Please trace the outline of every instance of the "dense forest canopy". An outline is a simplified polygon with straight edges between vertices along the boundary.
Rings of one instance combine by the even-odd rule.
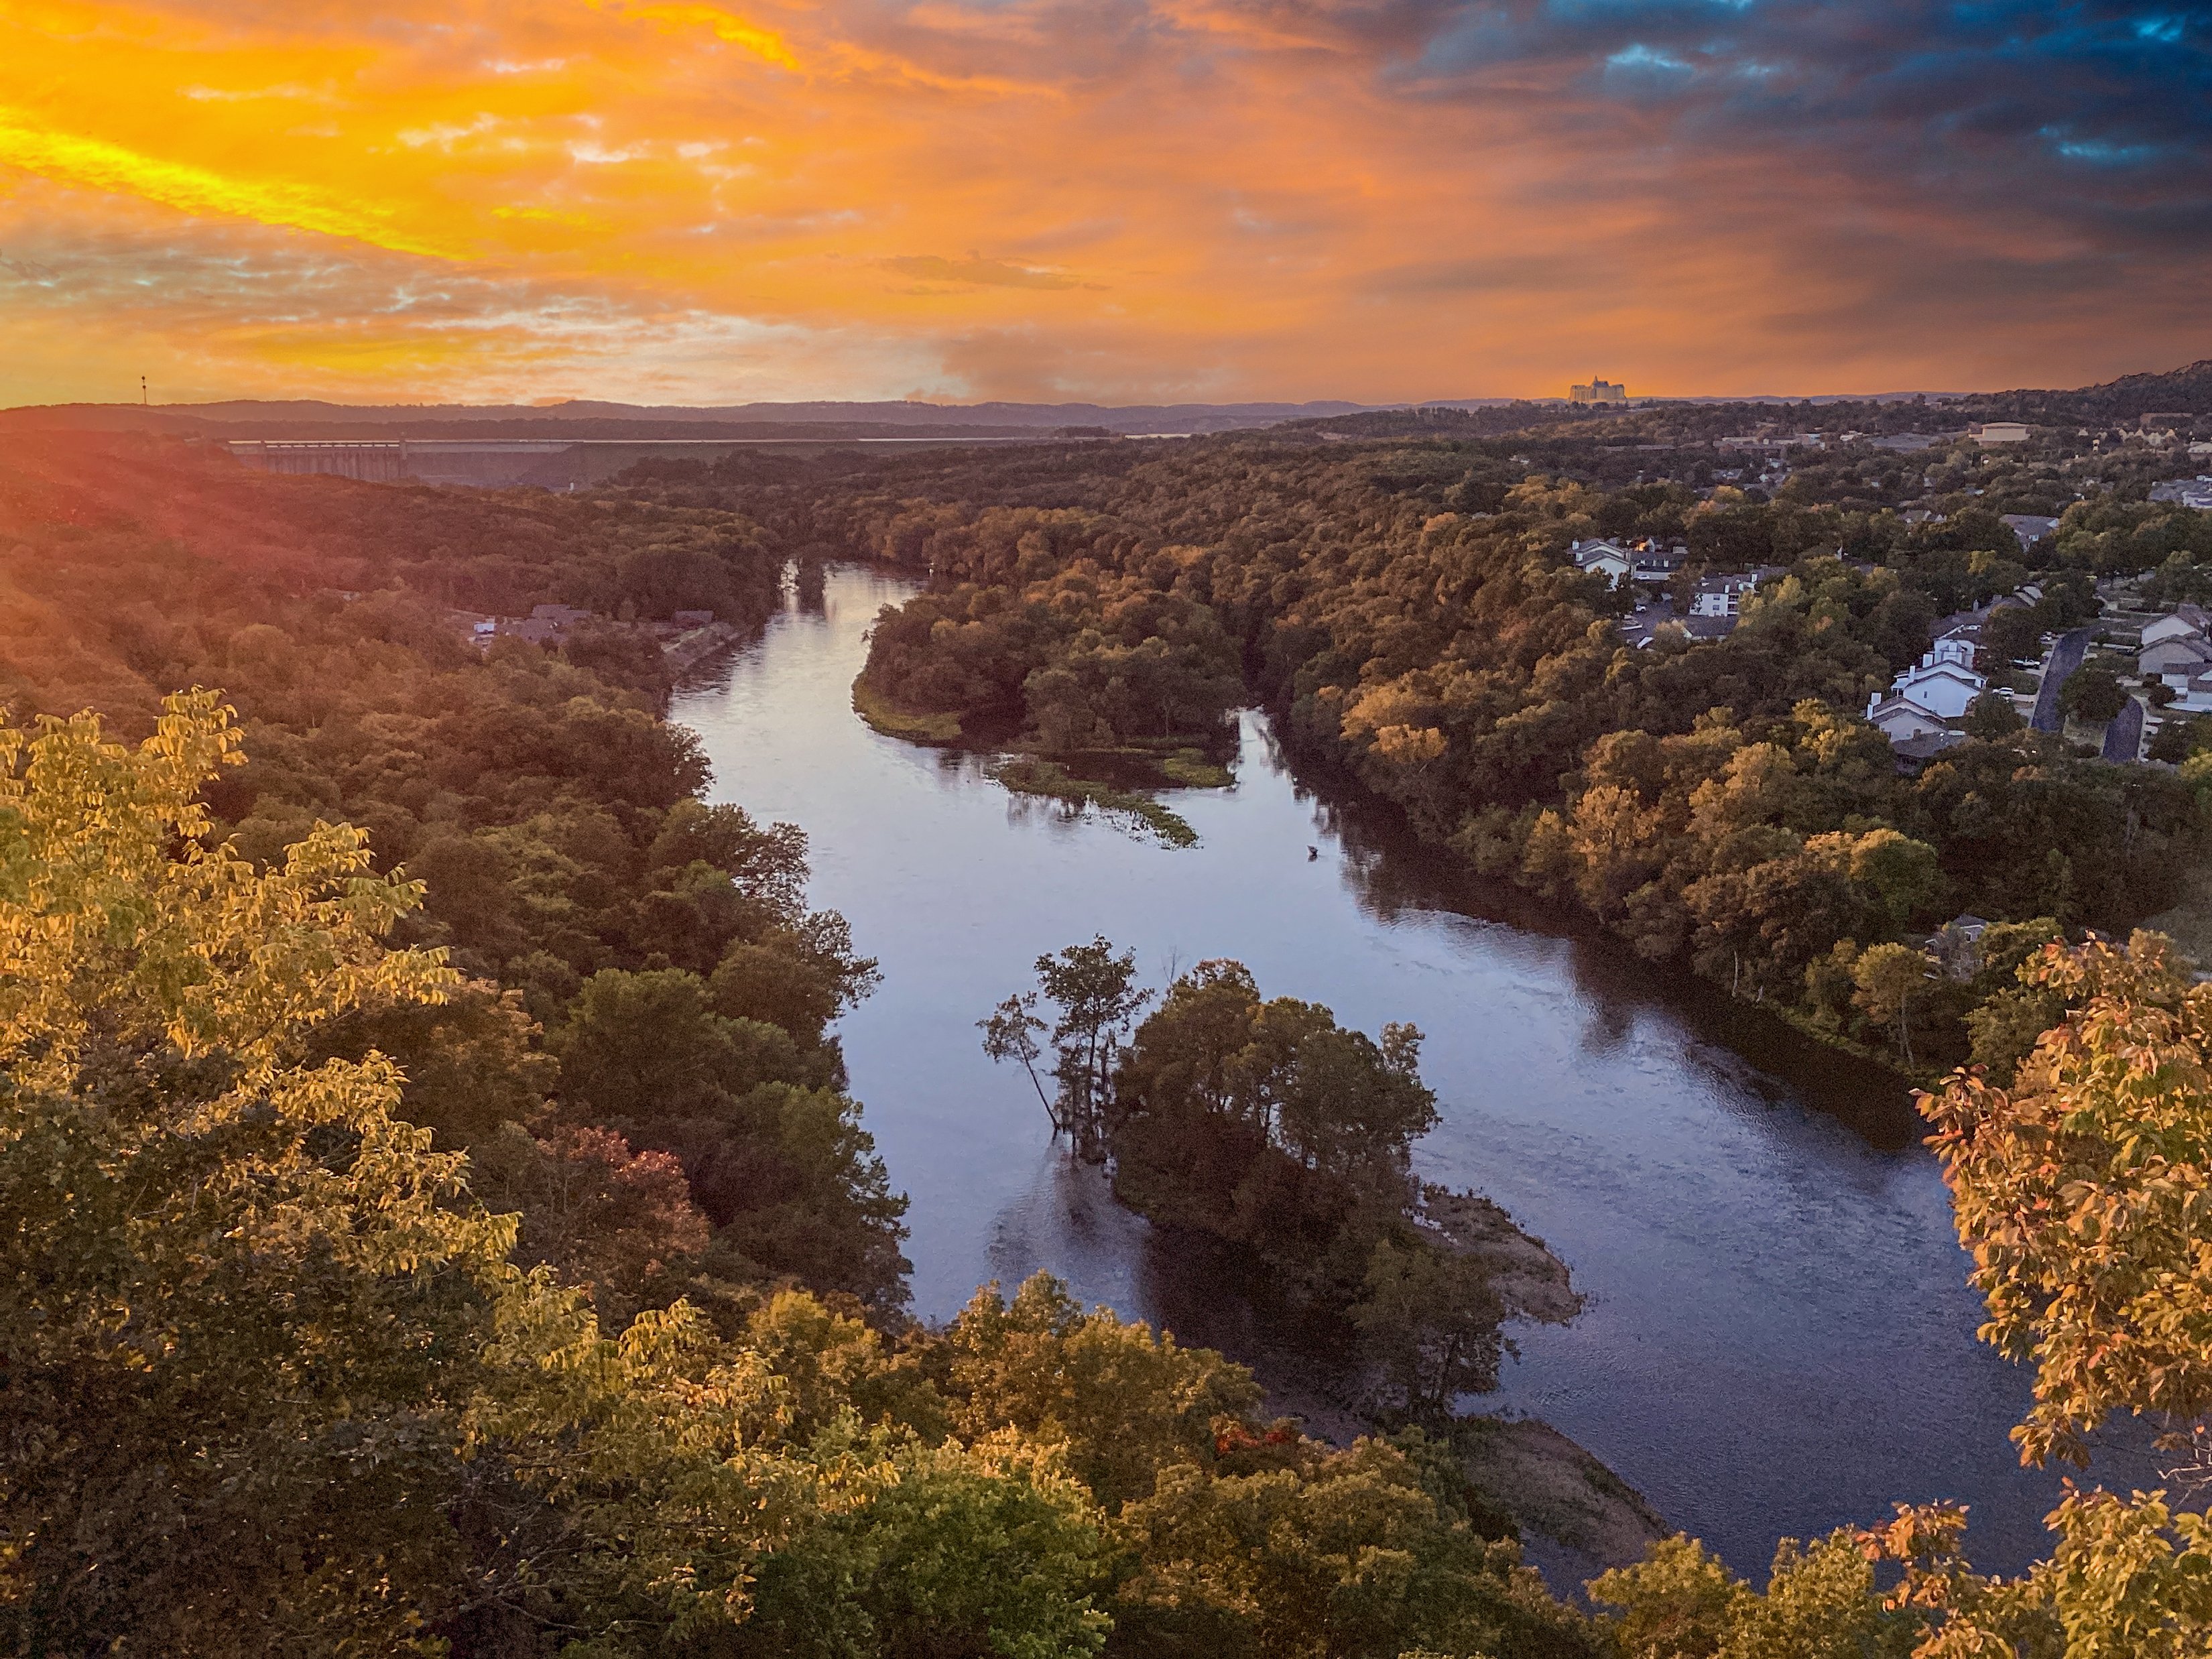
[[[1905,533],[1869,573],[1804,541],[1741,650],[1616,667],[1607,599],[1556,547],[1615,495],[1558,477],[1471,479],[1476,460],[1237,444],[1042,451],[981,463],[746,464],[740,477],[645,476],[570,501],[247,476],[218,459],[137,441],[30,444],[0,465],[0,1632],[21,1652],[1810,1659],[1837,1653],[2184,1655],[2212,1627],[2212,1532],[2164,1495],[2070,1497],[2056,1517],[2053,1559],[2017,1582],[1973,1575],[1959,1555],[1962,1516],[1944,1509],[1784,1543],[1762,1589],[1679,1539],[1565,1605],[1522,1563],[1462,1467],[1421,1427],[1331,1447],[1259,1416],[1249,1374],[1036,1281],[933,1330],[904,1316],[902,1201],[846,1095],[835,1025],[874,981],[849,929],[808,902],[803,834],[702,799],[703,769],[660,716],[667,670],[631,619],[705,597],[758,619],[789,556],[859,550],[926,569],[994,640],[995,590],[1043,654],[1015,684],[1087,742],[1199,725],[1255,693],[1429,832],[1481,857],[1489,842],[1638,928],[1767,915],[1769,884],[1843,908],[1863,949],[1732,923],[1762,974],[1832,963],[1844,1003],[1904,1034],[1912,988],[1887,938],[1974,879],[1919,781],[1876,765],[1847,705],[1830,701],[1914,647],[1920,560],[1962,550]],[[1988,739],[1978,769],[1942,787],[2001,848],[2021,812],[2081,868],[2026,872],[1983,971],[2003,978],[2018,1077],[1961,1076],[1930,1107],[1992,1335],[2038,1368],[2022,1449],[2035,1459],[2117,1413],[2202,1418],[2208,1125],[2204,992],[2154,939],[2068,948],[2087,906],[2142,902],[2097,776]],[[1409,1416],[1495,1361],[1496,1289],[1444,1284],[1476,1310],[1448,1352],[1426,1312],[1439,1264],[1408,1248],[1406,1147],[1431,1108],[1416,1035],[1342,1027],[1231,964],[1201,965],[1152,1007],[1128,994],[1083,1004],[1127,1040],[1070,1027],[1133,1200],[1182,1224],[1311,1261],[1314,1294],[1386,1345]],[[465,640],[454,610],[564,602],[609,619],[556,647]],[[1697,535],[1747,536],[1756,522],[1779,558],[1793,508],[1723,501],[1724,533],[1666,490],[1636,499]],[[2180,785],[2124,800],[2133,834],[2193,850]],[[2147,520],[2071,520],[2083,566],[2137,556]],[[1164,641],[1160,689],[1103,701]]]

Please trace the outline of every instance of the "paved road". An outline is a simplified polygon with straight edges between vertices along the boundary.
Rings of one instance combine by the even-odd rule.
[[[2108,723],[2103,739],[2102,759],[2114,763],[2132,763],[2140,759],[2146,708],[2140,699],[2130,697],[2123,711]]]
[[[2062,729],[2063,720],[2057,699],[2065,680],[2081,665],[2086,655],[2090,630],[2084,627],[2064,633],[2057,640],[2041,679],[2031,726],[2039,732],[2057,732]]]

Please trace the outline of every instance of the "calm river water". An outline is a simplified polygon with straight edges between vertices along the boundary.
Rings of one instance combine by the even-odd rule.
[[[1370,1032],[1390,1018],[1415,1021],[1443,1120],[1417,1151],[1425,1177],[1488,1193],[1568,1261],[1590,1305],[1573,1327],[1525,1330],[1500,1395],[1476,1403],[1539,1414],[1593,1450],[1680,1526],[1760,1577],[1778,1539],[1887,1516],[1893,1499],[1967,1501],[1976,1564],[2014,1570],[2039,1551],[2057,1477],[2021,1472],[2005,1436],[2027,1401],[2027,1377],[1974,1342],[1979,1316],[1939,1180],[1897,1089],[1631,963],[1613,947],[1485,920],[1419,855],[1360,830],[1298,786],[1257,716],[1245,716],[1236,788],[1176,797],[1202,843],[1176,851],[1000,789],[975,760],[875,735],[850,713],[848,693],[876,611],[914,589],[878,572],[838,568],[818,609],[791,605],[712,683],[679,694],[672,716],[699,732],[714,767],[714,794],[810,834],[815,902],[842,911],[884,982],[842,1027],[854,1085],[895,1183],[909,1194],[915,1312],[947,1316],[982,1282],[1052,1270],[1084,1297],[1215,1342],[1237,1317],[1085,1172],[1070,1170],[1024,1077],[985,1060],[974,1023],[1026,979],[1035,956],[1099,933],[1132,947],[1153,982],[1209,956],[1245,961],[1266,993],[1319,1000]]]

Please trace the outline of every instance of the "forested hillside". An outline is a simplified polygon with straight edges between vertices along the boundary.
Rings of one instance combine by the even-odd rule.
[[[630,487],[589,498],[486,497],[246,474],[185,448],[131,444],[33,449],[0,465],[0,1641],[19,1653],[701,1656],[1560,1659],[2197,1653],[2212,1619],[2205,1524],[2154,1498],[2069,1499],[2050,1564],[2014,1583],[1970,1573],[1953,1510],[1783,1547],[1764,1589],[1742,1585],[1686,1540],[1595,1584],[1594,1613],[1549,1594],[1441,1443],[1418,1427],[1334,1448],[1261,1419],[1249,1373],[1033,1282],[927,1330],[903,1318],[901,1207],[845,1087],[834,1024],[873,975],[839,918],[808,907],[804,836],[702,801],[697,750],[658,717],[665,671],[625,616],[701,603],[763,615],[787,555],[939,510],[764,481]],[[1930,1109],[1998,1341],[2038,1366],[2027,1453],[2062,1456],[2108,1414],[2154,1410],[2187,1425],[2212,1398],[2203,1317],[2207,992],[2149,940],[2032,953],[2018,990],[2071,1012],[2022,1062],[2013,1090],[1962,1077]],[[1132,716],[1089,688],[1146,672],[1146,616],[1188,623],[1169,655],[1272,688],[1315,735],[1392,678],[1329,701],[1340,636],[1418,679],[1445,605],[1480,604],[1491,570],[1476,543],[1424,519],[1411,547],[1466,583],[1425,599],[1389,571],[1404,520],[1370,477],[1300,496],[1258,467],[1235,501],[1188,507],[1189,537],[1154,548],[1095,506],[960,507],[913,540],[953,592],[1056,580],[1037,635],[1075,684],[1051,704],[1097,729]],[[1414,1304],[1394,1198],[1430,1106],[1410,1031],[1365,1037],[1218,963],[1188,975],[1134,1036],[1115,1133],[1148,1207],[1182,1223],[1311,1254],[1318,1291],[1364,1265],[1371,1319]],[[1510,734],[1533,690],[1595,682],[1593,598],[1528,545],[1487,617],[1510,645],[1462,672],[1482,714],[1462,732],[1396,718],[1332,739],[1419,815],[1421,772],[1449,749],[1533,792],[1546,775],[1514,747],[1580,727],[1576,707]],[[1726,757],[1689,795],[1690,820],[1781,775],[1845,788],[1852,734],[1792,702],[1759,727],[1680,716],[1687,765]],[[1391,1326],[1408,1405],[1495,1362],[1498,1296],[1468,1281],[1444,1363],[1419,1321]],[[1747,659],[1742,679],[1785,696],[1881,647],[1852,604],[1804,600],[1792,638],[1833,663]],[[562,647],[465,642],[449,605],[514,610],[542,599],[610,613]],[[1925,860],[1862,824],[1819,851],[1893,913]],[[1127,705],[1170,727],[1218,715],[1219,686]],[[1120,465],[1106,481],[1170,510],[1188,476]],[[1506,509],[1538,541],[1573,517],[1551,484]],[[1085,589],[1112,538],[1128,614]],[[1047,454],[1010,488],[1065,489],[1069,462]],[[992,635],[989,600],[942,637]],[[1672,720],[1674,680],[1641,694]]]

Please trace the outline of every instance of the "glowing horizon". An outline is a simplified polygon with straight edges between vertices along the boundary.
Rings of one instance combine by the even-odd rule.
[[[325,0],[0,0],[0,403],[135,400],[142,372],[162,403],[241,397],[537,404],[568,398],[690,404],[843,398],[1137,401],[1556,396],[1595,374],[1659,396],[2070,386],[2212,355],[2212,12],[2101,6],[1826,5],[1778,0],[447,0],[346,7]]]

